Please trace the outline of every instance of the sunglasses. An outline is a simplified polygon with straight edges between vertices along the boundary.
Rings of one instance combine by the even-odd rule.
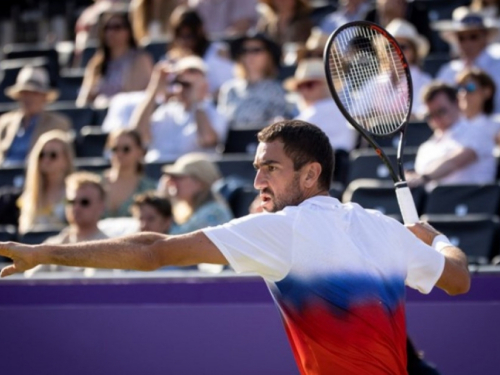
[[[118,147],[120,146],[115,146],[111,148],[111,152],[113,153],[117,153],[121,152],[122,153],[127,154],[131,152],[131,147],[127,145],[128,146]]]
[[[67,199],[66,201],[66,205],[74,206],[75,205],[79,205],[82,207],[86,208],[90,206],[92,201],[87,198],[82,198],[80,199],[75,199],[71,200]]]
[[[434,118],[440,118],[448,114],[449,110],[445,108],[441,108],[433,112],[428,113],[425,117],[426,121],[427,120]]]
[[[104,27],[104,30],[107,31],[119,31],[125,29],[125,25],[123,24],[119,24],[115,23],[117,24],[109,24]]]
[[[247,48],[242,48],[241,51],[241,55],[250,54],[258,54],[266,51],[266,49],[262,47],[249,47]]]
[[[476,41],[481,38],[482,34],[476,33],[472,33],[470,34],[459,34],[458,36],[458,40],[461,44],[462,43],[466,41]]]
[[[297,85],[297,90],[309,90],[315,87],[319,82],[317,81],[306,81]]]
[[[473,93],[477,91],[478,90],[478,86],[474,83],[472,82],[471,82],[461,85],[458,86],[458,91],[460,92]]]
[[[54,161],[55,160],[58,158],[59,155],[60,154],[54,151],[47,151],[49,152],[42,151],[39,155],[39,160],[41,160],[47,158]]]

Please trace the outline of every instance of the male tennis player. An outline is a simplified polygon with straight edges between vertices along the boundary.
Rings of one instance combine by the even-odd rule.
[[[259,190],[265,212],[234,220],[224,225],[179,236],[141,233],[121,238],[70,245],[23,245],[16,243],[0,243],[0,254],[12,258],[15,262],[1,271],[3,277],[42,264],[57,264],[70,266],[151,270],[167,265],[190,265],[200,263],[230,264],[237,272],[256,272],[266,280],[280,310],[301,374],[312,374],[406,374],[406,345],[404,301],[405,284],[426,294],[436,285],[451,294],[466,293],[470,282],[465,255],[431,227],[423,224],[414,224],[409,230],[398,222],[373,211],[368,211],[355,204],[343,204],[327,195],[333,171],[333,153],[327,136],[316,126],[298,120],[275,123],[259,132],[259,143],[254,162],[256,170],[255,187]]]

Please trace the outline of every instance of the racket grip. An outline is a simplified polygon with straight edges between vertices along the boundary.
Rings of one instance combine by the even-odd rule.
[[[411,192],[406,183],[395,184],[396,190],[396,194],[398,202],[403,218],[404,224],[411,224],[419,222],[419,218],[413,198]]]

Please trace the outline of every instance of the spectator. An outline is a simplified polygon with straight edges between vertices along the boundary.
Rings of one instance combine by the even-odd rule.
[[[137,42],[141,42],[145,39],[150,39],[162,36],[170,35],[171,32],[169,28],[169,18],[176,5],[176,1],[166,0],[131,0],[130,5],[130,18],[131,18],[134,35]]]
[[[265,34],[275,42],[282,46],[288,43],[305,43],[310,34],[313,25],[310,16],[310,6],[308,1],[304,0],[259,0],[258,10],[261,14],[257,24],[257,30]]]
[[[296,61],[298,64],[302,59],[315,58],[323,58],[323,53],[329,37],[329,35],[324,33],[320,28],[316,27],[312,29],[311,33],[304,46],[300,47],[297,52],[297,56]]]
[[[133,216],[139,223],[139,228],[141,232],[151,232],[167,234],[170,230],[172,223],[172,207],[169,200],[159,195],[153,191],[151,191],[136,196],[133,204],[131,207],[131,212]]]
[[[470,8],[472,11],[481,13],[483,16],[488,17],[495,18],[499,18],[500,14],[500,0],[471,0]]]
[[[324,18],[320,26],[323,33],[330,34],[340,26],[346,23],[365,19],[368,12],[373,8],[368,0],[339,0],[339,9]]]
[[[257,33],[244,36],[233,41],[231,45],[231,54],[237,63],[236,70],[237,78],[224,84],[221,88],[218,105],[220,112],[224,114],[228,120],[230,129],[260,129],[264,127],[277,117],[287,116],[287,103],[285,99],[285,93],[280,82],[276,79],[279,67],[281,50],[279,46],[264,35]]]
[[[65,187],[65,179],[73,170],[73,163],[74,155],[70,138],[67,134],[59,130],[53,130],[43,134],[38,140],[30,153],[27,165],[26,180],[24,189],[18,201],[18,206],[20,207],[19,228],[19,233],[25,233],[38,225],[62,226],[66,223],[64,211]]]
[[[98,222],[104,212],[106,195],[99,176],[89,172],[75,172],[67,177],[66,182],[66,202],[65,211],[67,220],[69,225],[61,231],[58,235],[49,238],[44,242],[52,245],[57,244],[71,244],[108,238],[98,227]],[[41,272],[55,272],[59,271],[80,272],[84,272],[84,268],[49,265],[40,265],[35,268],[25,273],[28,277],[34,273]]]
[[[149,144],[149,151],[146,157],[147,161],[163,160],[172,161],[189,152],[199,151],[214,152],[217,144],[225,139],[226,131],[226,122],[222,115],[218,114],[215,108],[207,98],[208,86],[206,79],[206,66],[200,58],[195,56],[190,56],[179,60],[173,67],[163,62],[157,64],[146,92],[146,97],[133,114],[130,126],[139,131],[144,142]],[[156,99],[159,94],[166,94],[164,102],[155,110]]]
[[[491,135],[484,132],[477,127],[471,126],[467,120],[461,117],[460,110],[458,106],[456,91],[453,87],[440,83],[430,84],[424,91],[423,100],[428,110],[428,122],[433,131],[433,136],[419,147],[415,163],[415,173],[410,173],[407,177],[410,185],[426,184],[426,188],[431,189],[437,184],[453,184],[466,183],[477,184],[493,182],[496,170],[495,161],[492,154],[493,143],[491,139]]]
[[[419,2],[406,0],[376,0],[375,8],[368,12],[365,20],[377,23],[385,27],[394,19],[405,19],[409,22],[414,25],[420,35],[424,36],[428,41],[432,41],[432,32],[430,26],[429,18],[426,5]]]
[[[479,127],[484,132],[490,134],[492,140],[499,139],[500,125],[498,122],[494,122],[491,118],[493,112],[494,100],[496,90],[496,86],[491,77],[486,73],[476,68],[465,70],[459,74],[457,78],[458,90],[458,101],[460,109],[471,125]]]
[[[84,106],[92,103],[100,107],[107,106],[109,99],[118,93],[123,92],[140,91],[145,89],[152,71],[153,61],[150,55],[144,51],[138,49],[127,13],[111,12],[103,15],[99,37],[99,47],[86,68],[83,83],[77,101],[77,106]]]
[[[301,60],[297,68],[294,77],[287,80],[284,85],[290,91],[297,92],[300,99],[299,107],[300,111],[296,119],[311,123],[321,128],[327,135],[334,150],[343,150],[347,152],[353,149],[356,139],[356,134],[354,130],[347,122],[333,101],[330,95],[326,80],[323,60],[318,58]]]
[[[454,11],[452,21],[443,21],[436,24],[436,28],[441,31],[441,37],[457,49],[459,56],[458,58],[442,66],[438,74],[438,79],[451,85],[455,84],[457,74],[468,67],[476,67],[481,69],[490,75],[497,86],[500,84],[500,59],[493,56],[488,52],[487,47],[496,37],[498,33],[498,26],[493,20],[486,18],[479,14],[471,12],[468,8],[462,7]],[[494,113],[500,113],[500,95],[497,93],[495,97]]]
[[[232,213],[221,197],[212,192],[212,185],[221,177],[220,172],[215,164],[207,160],[206,154],[192,153],[179,158],[173,165],[166,165],[163,170],[164,175],[160,181],[160,191],[172,200],[174,218],[175,222],[170,230],[170,234],[180,234],[192,232],[199,229],[224,223],[232,219]]]
[[[204,21],[207,33],[211,39],[222,39],[229,36],[240,35],[244,34],[255,25],[257,18],[256,6],[257,0],[189,0],[189,6],[194,7]]]
[[[13,86],[6,88],[5,94],[11,98],[17,101],[19,108],[4,114],[0,116],[0,164],[24,162],[31,149],[41,135],[48,131],[56,129],[64,131],[70,131],[71,123],[65,116],[45,110],[47,104],[56,100],[58,96],[58,91],[50,88],[48,74],[45,69],[28,66],[21,69]]]
[[[421,90],[430,83],[432,79],[431,76],[421,70],[420,66],[423,60],[427,56],[429,49],[429,43],[423,36],[419,35],[417,31],[413,25],[407,21],[402,19],[394,19],[387,26],[387,31],[395,37],[403,52],[407,61],[410,66],[410,71],[412,79],[413,91],[413,100],[412,113],[413,117],[422,118],[425,112],[425,107],[421,100]]]
[[[156,183],[145,176],[142,162],[144,155],[144,149],[140,135],[135,130],[120,129],[113,132],[109,135],[106,147],[111,155],[111,168],[104,173],[103,178],[103,185],[106,190],[113,193],[108,195],[106,201],[106,206],[105,217],[124,217],[130,215],[129,211],[133,201],[134,195],[142,193],[149,190],[155,189]]]
[[[173,31],[173,38],[170,49],[167,51],[166,60],[174,62],[180,58],[191,55],[195,55],[203,59],[208,68],[207,77],[210,93],[215,96],[222,84],[233,78],[234,65],[227,57],[227,48],[223,43],[210,42],[204,28],[204,24],[198,13],[193,9],[183,6],[179,6],[174,11],[170,19],[170,26]]]

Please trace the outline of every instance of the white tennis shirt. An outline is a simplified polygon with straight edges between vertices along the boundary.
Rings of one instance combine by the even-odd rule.
[[[266,280],[281,313],[299,368],[303,374],[328,374],[332,373],[351,374],[406,374],[406,333],[404,308],[405,284],[424,293],[429,293],[441,275],[444,265],[444,256],[423,243],[400,223],[375,211],[366,210],[355,204],[341,204],[336,198],[317,196],[306,200],[297,206],[284,208],[281,212],[256,214],[233,220],[223,225],[203,230],[237,272],[251,272],[259,274]]]

